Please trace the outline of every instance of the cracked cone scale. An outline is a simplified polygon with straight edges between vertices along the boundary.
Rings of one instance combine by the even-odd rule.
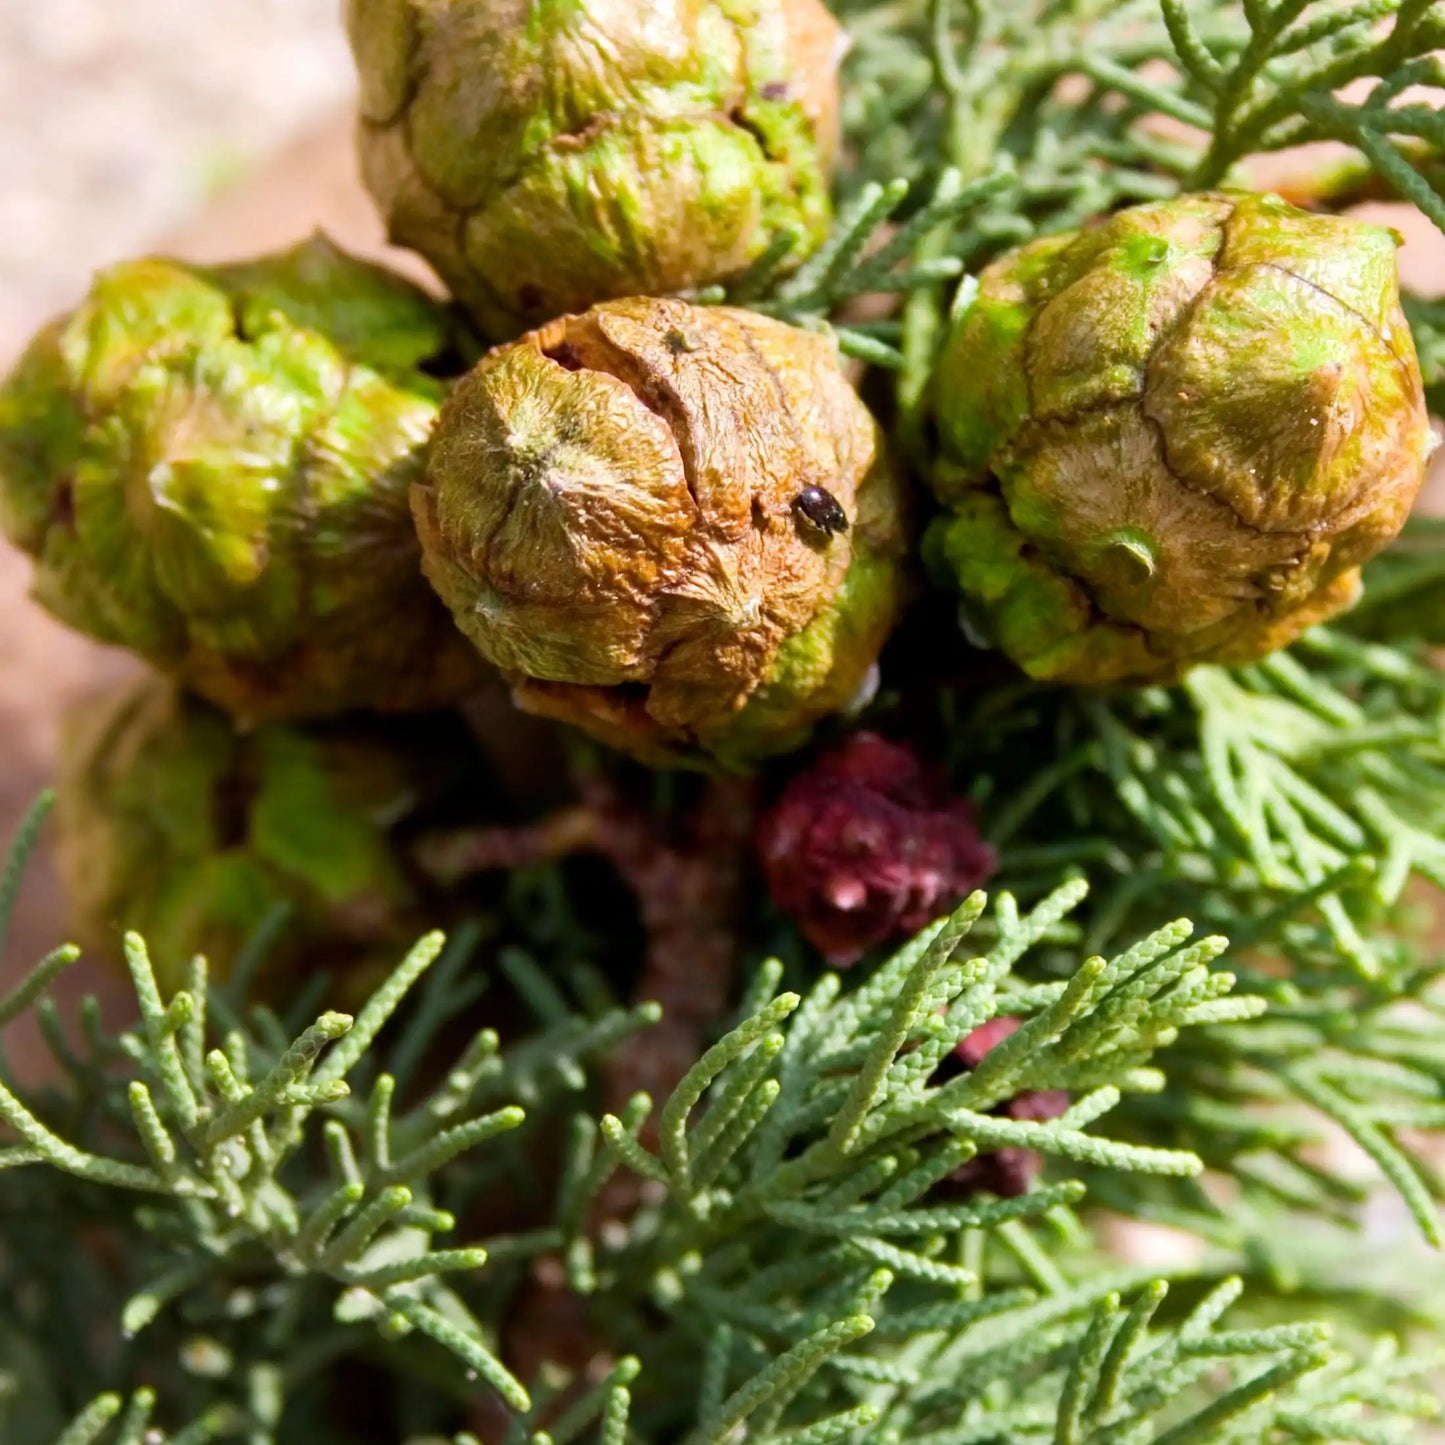
[[[819,718],[846,709],[864,690],[903,593],[903,535],[898,487],[883,458],[878,427],[840,370],[834,340],[731,308],[700,309],[672,299],[635,299],[603,304],[492,352],[455,390],[444,408],[414,507],[428,576],[478,650],[508,676],[523,707],[568,721],[645,760],[739,764],[796,745]]]
[[[1196,662],[1248,662],[1352,604],[1362,565],[1397,535],[1423,480],[1431,439],[1415,351],[1399,305],[1393,232],[1348,219],[1308,214],[1271,197],[1221,191],[1134,207],[1079,232],[1037,241],[1007,255],[983,272],[977,295],[955,324],[935,377],[934,402],[943,459],[932,480],[947,513],[929,529],[930,565],[963,593],[965,622],[1036,678],[1086,685],[1171,681]]]

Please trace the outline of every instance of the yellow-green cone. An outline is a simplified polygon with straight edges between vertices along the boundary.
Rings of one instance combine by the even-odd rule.
[[[415,506],[428,575],[478,649],[509,676],[522,706],[569,721],[644,759],[738,763],[797,745],[820,717],[846,708],[864,687],[901,602],[903,541],[897,485],[881,456],[878,428],[840,370],[834,341],[743,311],[643,298],[604,304],[496,350],[459,384],[445,407]]]
[[[935,376],[934,399],[942,456],[933,485],[947,513],[931,527],[926,546],[934,570],[960,588],[968,621],[1034,677],[1086,685],[1171,680],[1193,663],[1245,661],[1264,655],[1353,602],[1361,566],[1398,533],[1422,482],[1431,441],[1415,350],[1398,301],[1394,233],[1356,221],[1301,212],[1272,197],[1221,191],[1135,207],[1077,233],[1040,240],[1007,255],[983,272],[977,296],[955,324]]]
[[[42,331],[0,391],[0,526],[35,562],[35,597],[61,620],[102,641],[128,647],[244,720],[328,715],[355,708],[406,710],[436,706],[471,686],[477,664],[422,579],[407,497],[441,401],[442,387],[419,369],[449,344],[445,317],[423,292],[318,240],[262,262],[207,270],[155,258],[104,271],[79,309]]]
[[[291,969],[350,965],[384,956],[391,961],[434,920],[435,899],[423,900],[397,845],[397,833],[421,810],[459,788],[475,796],[486,787],[461,724],[433,715],[390,722],[266,725],[243,735],[220,713],[160,679],[148,679],[75,711],[64,727],[56,787],[56,854],[78,940],[106,956],[117,956],[124,929],[144,936],[166,987],[179,987],[189,958],[203,952],[220,978],[273,910],[285,909],[286,921],[266,959],[267,974],[281,981]]]
[[[672,293],[727,280],[756,260],[782,231],[795,232],[799,257],[822,239],[829,219],[828,184],[835,135],[841,32],[820,0],[349,0],[346,19],[361,82],[360,150],[364,175],[396,241],[424,255],[492,337],[502,338],[605,299],[644,293]]]

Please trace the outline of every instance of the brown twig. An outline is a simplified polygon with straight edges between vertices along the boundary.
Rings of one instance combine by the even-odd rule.
[[[754,813],[753,788],[736,779],[710,781],[679,843],[664,838],[656,820],[622,801],[610,786],[594,776],[582,784],[584,799],[599,821],[598,850],[611,862],[636,897],[648,939],[643,969],[637,985],[637,999],[652,999],[663,1005],[662,1023],[617,1051],[607,1074],[604,1103],[618,1111],[635,1092],[644,1091],[659,1101],[673,1088],[700,1053],[707,1038],[729,1007],[734,981],[738,918]]]
[[[660,1024],[621,1044],[610,1060],[603,1081],[603,1105],[616,1113],[639,1090],[660,1101],[679,1082],[728,1011],[734,986],[738,918],[756,809],[752,785],[735,779],[707,783],[699,803],[683,819],[663,818],[628,801],[609,780],[592,773],[577,780],[579,801],[531,825],[437,834],[418,845],[418,860],[438,877],[454,881],[476,873],[552,861],[585,852],[606,858],[635,897],[647,937],[646,954],[634,991],[636,1001],[654,1000],[664,1007]],[[504,1338],[504,1356],[523,1381],[532,1380],[545,1364],[559,1364],[583,1380],[594,1378],[610,1363],[591,1330],[585,1303],[567,1288],[564,1269],[555,1258],[538,1259],[512,1306]],[[639,1200],[638,1180],[618,1175],[600,1197],[592,1213],[592,1227],[634,1212]]]
[[[599,822],[595,813],[584,804],[552,813],[535,824],[460,830],[429,835],[418,842],[414,853],[419,864],[429,875],[449,885],[480,873],[516,868],[560,859],[600,848]]]
[[[588,851],[607,859],[635,896],[647,935],[646,957],[636,988],[637,1001],[656,1000],[664,1009],[663,1022],[618,1051],[605,1088],[605,1106],[616,1109],[640,1089],[658,1099],[671,1089],[697,1056],[705,1037],[727,1010],[733,985],[737,917],[755,811],[752,785],[737,779],[713,780],[681,827],[627,801],[607,778],[590,773],[576,781],[581,801],[530,825],[464,830],[430,836],[417,845],[417,860],[433,875],[450,883],[473,874],[556,860]]]

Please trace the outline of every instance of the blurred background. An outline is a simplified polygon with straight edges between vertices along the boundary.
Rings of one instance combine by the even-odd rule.
[[[346,101],[352,74],[335,0],[56,0],[18,0],[0,7],[0,190],[6,222],[0,230],[0,361],[8,361],[29,332],[55,309],[71,303],[94,268],[153,243],[295,135]]]

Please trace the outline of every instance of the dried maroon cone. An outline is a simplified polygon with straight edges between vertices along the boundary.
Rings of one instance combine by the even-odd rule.
[[[1037,1176],[1042,1162],[1038,1152],[1018,1146],[1008,1146],[974,1157],[958,1169],[940,1186],[943,1192],[953,1197],[984,1191],[1001,1198],[1013,1198],[1028,1192]],[[1069,1093],[1062,1090],[1025,1090],[991,1112],[1016,1120],[1040,1122],[1058,1118],[1070,1107]],[[973,1069],[992,1048],[1020,1029],[1020,1019],[1001,1015],[975,1029],[960,1042],[955,1051],[956,1062],[964,1071]]]
[[[997,858],[978,833],[970,803],[946,796],[912,751],[870,732],[857,733],[792,780],[758,825],[757,846],[772,896],[835,967],[851,965],[869,948],[895,935],[916,932],[993,874]]]

